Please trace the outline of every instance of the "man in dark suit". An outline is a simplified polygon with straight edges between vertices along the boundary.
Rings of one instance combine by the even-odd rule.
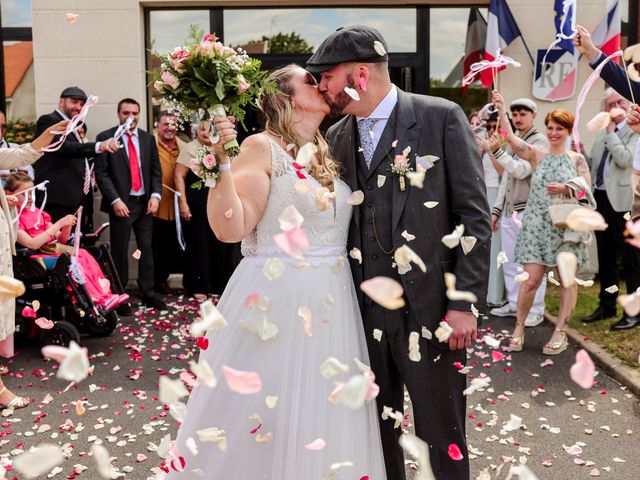
[[[364,26],[341,28],[326,39],[307,63],[308,70],[321,75],[319,90],[335,114],[348,114],[328,130],[327,137],[333,157],[344,165],[343,177],[352,190],[364,191],[364,202],[355,207],[347,247],[361,250],[362,262],[350,259],[361,308],[372,369],[381,390],[377,400],[379,413],[386,407],[402,412],[404,385],[411,396],[417,436],[429,444],[431,466],[438,480],[469,480],[469,467],[465,436],[465,377],[452,365],[466,362],[466,347],[473,345],[477,331],[477,320],[468,301],[447,299],[444,272],[453,272],[457,279],[457,289],[476,294],[478,310],[484,310],[488,283],[491,224],[480,155],[468,122],[460,107],[443,99],[405,93],[390,82],[386,43],[378,31]],[[403,285],[406,308],[387,310],[373,302],[360,291],[361,282],[377,276],[391,277]],[[394,429],[394,421],[379,419],[388,480],[403,480],[405,476],[403,452],[398,443],[401,429]],[[409,146],[409,166],[416,171],[417,156],[434,155],[440,159],[430,165],[420,160],[427,170],[422,188],[411,184],[409,177],[391,173],[392,159]],[[402,275],[394,267],[394,252],[407,243],[407,233],[416,237],[407,245],[426,263],[426,273],[415,267]],[[477,238],[474,247],[465,256],[460,246],[450,249],[440,241],[459,224],[465,225],[464,235]],[[410,332],[418,332],[421,360],[413,361],[407,356]],[[433,333],[445,317],[453,331],[446,344],[439,342]],[[454,462],[447,452],[451,444],[458,445],[463,459]],[[359,102],[345,92],[345,86],[359,93]],[[375,329],[383,331],[378,341],[374,337]],[[432,209],[424,202],[438,202]]]
[[[153,214],[158,209],[162,188],[162,176],[155,138],[149,133],[136,127],[141,107],[135,99],[125,98],[119,102],[117,112],[120,124],[124,124],[129,117],[133,117],[130,129],[120,138],[123,146],[114,153],[105,153],[97,157],[95,163],[95,174],[102,196],[101,210],[109,214],[111,251],[116,268],[121,279],[126,284],[128,277],[128,246],[132,228],[141,254],[139,261],[138,280],[142,293],[142,301],[145,305],[160,309],[167,307],[154,293],[154,271],[152,245]],[[97,140],[113,138],[118,127],[114,127],[99,134]]]
[[[83,143],[78,131],[66,137],[65,141],[57,151],[44,154],[40,160],[34,165],[35,183],[39,183],[45,180],[49,180],[47,187],[47,199],[46,210],[55,221],[69,214],[75,214],[83,199],[83,189],[87,173],[85,158],[93,156],[98,153],[108,152],[112,153],[118,150],[117,142],[107,137],[101,142],[93,142]],[[54,112],[40,117],[37,122],[35,138],[62,120],[68,120],[80,112],[86,102],[87,97],[84,91],[77,87],[68,87],[63,90],[60,96],[58,107]]]

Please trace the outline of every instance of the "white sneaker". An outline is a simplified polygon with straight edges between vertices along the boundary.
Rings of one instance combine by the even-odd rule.
[[[544,320],[544,319],[543,315],[539,314],[532,314],[530,313],[527,317],[525,321],[525,326],[528,327],[534,327],[540,325]]]
[[[494,308],[490,310],[490,315],[500,317],[505,317],[516,316],[516,311],[510,308],[510,305],[511,304],[507,303],[501,307]]]

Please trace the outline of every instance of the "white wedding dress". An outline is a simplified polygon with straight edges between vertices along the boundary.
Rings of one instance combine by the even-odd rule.
[[[200,352],[200,359],[206,359],[218,380],[216,388],[196,387],[188,400],[186,418],[179,431],[176,444],[185,462],[184,473],[170,472],[169,479],[252,480],[273,480],[357,479],[386,480],[375,399],[355,411],[327,400],[337,381],[346,382],[351,376],[360,373],[354,358],[368,365],[368,354],[361,320],[346,254],[346,243],[352,207],[345,201],[352,192],[343,181],[336,182],[336,204],[321,212],[316,207],[313,193],[299,194],[294,187],[298,180],[289,155],[270,138],[272,156],[271,188],[266,209],[252,236],[242,242],[244,258],[232,276],[217,306],[229,325],[222,329],[208,332],[209,348]],[[288,256],[273,242],[273,235],[281,233],[278,218],[288,205],[293,205],[304,217],[303,228],[311,244],[301,261]],[[223,365],[239,370],[256,372],[262,380],[262,389],[258,394],[243,395],[230,391],[221,371]],[[197,431],[212,427],[224,430],[227,441],[227,452],[221,451],[217,443],[199,441]],[[329,356],[349,366],[349,371],[327,380],[321,374],[321,366]],[[268,259],[278,259],[285,264],[284,274],[270,281],[262,271]],[[308,307],[311,312],[311,330],[305,329],[299,307]],[[325,448],[313,450],[304,447],[318,439],[326,441]],[[259,294],[261,302],[247,308],[244,301]],[[267,396],[278,397],[275,407],[270,409],[266,402]],[[185,442],[189,444],[197,446],[197,455],[193,455]],[[321,186],[310,178],[315,188]]]

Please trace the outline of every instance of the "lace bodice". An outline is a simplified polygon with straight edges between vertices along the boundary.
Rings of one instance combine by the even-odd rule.
[[[335,206],[330,203],[328,210],[320,211],[316,205],[316,190],[322,187],[313,177],[307,176],[313,190],[303,194],[297,192],[295,186],[299,179],[292,164],[294,160],[276,141],[265,135],[271,145],[272,167],[270,191],[265,211],[255,230],[242,242],[242,252],[244,256],[254,256],[259,255],[274,256],[285,255],[273,240],[273,236],[281,232],[278,219],[284,209],[290,205],[294,206],[304,218],[303,228],[311,245],[310,251],[322,255],[324,250],[344,249],[346,246],[349,224],[352,212],[352,206],[346,202],[351,193],[349,188],[343,181],[337,180],[335,188],[336,195]]]

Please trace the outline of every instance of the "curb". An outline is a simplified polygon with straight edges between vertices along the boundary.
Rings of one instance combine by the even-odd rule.
[[[595,343],[584,340],[584,335],[567,325],[566,328],[569,339],[580,346],[587,351],[597,365],[608,375],[627,387],[630,392],[640,398],[640,369],[633,368],[626,365],[620,360]],[[544,316],[545,320],[555,325],[558,318],[545,312]]]

